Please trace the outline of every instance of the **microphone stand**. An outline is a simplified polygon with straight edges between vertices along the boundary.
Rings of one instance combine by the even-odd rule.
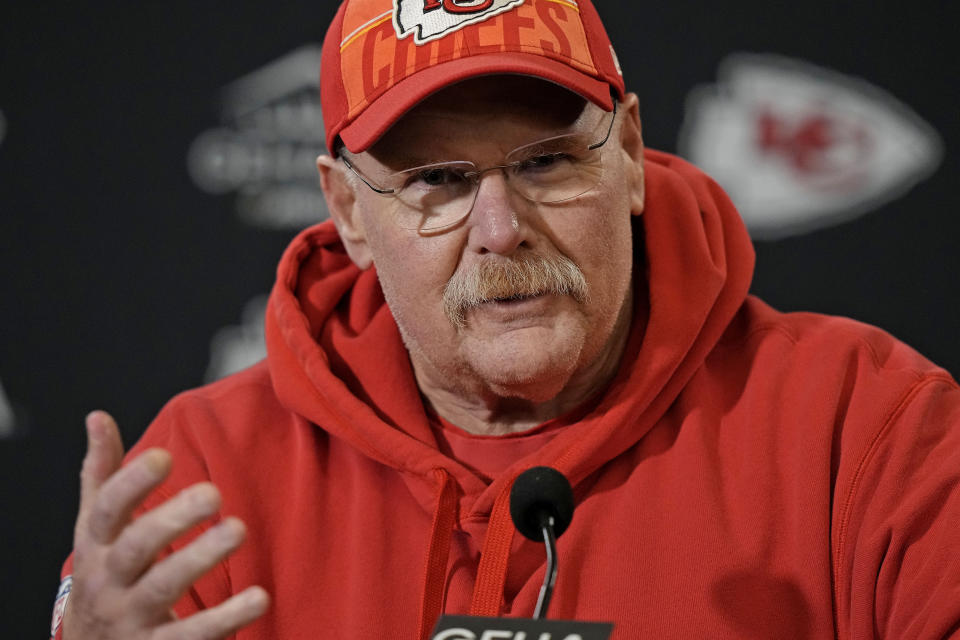
[[[554,517],[542,511],[540,517],[540,525],[546,549],[547,565],[544,581],[539,594],[533,617],[535,619],[544,619],[551,599],[558,573],[558,567],[554,529],[555,522]]]

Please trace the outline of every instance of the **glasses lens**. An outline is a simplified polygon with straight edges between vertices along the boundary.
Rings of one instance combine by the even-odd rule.
[[[476,194],[474,176],[476,172],[476,166],[468,162],[450,162],[427,165],[403,171],[392,175],[389,180],[398,200],[404,205],[397,213],[399,226],[406,229],[425,230],[437,229],[455,223],[469,212]]]
[[[533,202],[552,203],[568,200],[583,194],[592,189],[599,183],[602,176],[602,149],[590,149],[592,138],[579,134],[570,134],[549,139],[521,147],[511,152],[507,158],[510,168],[510,180],[515,189]]]
[[[461,161],[428,164],[392,174],[386,179],[381,192],[393,194],[399,204],[393,213],[400,228],[422,231],[438,230],[455,224],[468,215],[475,201],[480,174],[493,170],[503,169],[514,191],[533,202],[555,203],[573,199],[593,189],[600,183],[603,171],[602,148],[607,139],[601,135],[598,143],[596,132],[590,134],[576,133],[557,136],[519,147],[507,155],[505,163],[480,171],[473,162]],[[609,118],[602,118],[597,128],[609,131],[616,111]]]

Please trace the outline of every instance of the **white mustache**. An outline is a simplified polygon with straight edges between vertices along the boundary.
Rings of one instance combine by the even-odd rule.
[[[588,287],[582,271],[572,260],[559,254],[548,256],[532,253],[526,253],[517,257],[484,261],[469,272],[457,272],[446,285],[443,295],[444,311],[450,321],[458,328],[464,328],[466,311],[491,301],[547,294],[569,295],[582,304],[588,300]]]

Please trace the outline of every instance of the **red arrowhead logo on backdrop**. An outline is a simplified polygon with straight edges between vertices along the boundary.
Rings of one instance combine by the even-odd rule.
[[[680,152],[711,175],[728,191],[755,238],[774,239],[830,226],[857,217],[901,195],[934,172],[942,158],[942,142],[934,130],[895,98],[862,80],[846,76],[802,62],[771,55],[737,54],[722,62],[717,86],[695,89],[688,98],[687,111],[679,145]]]
[[[394,0],[395,5],[394,16],[394,26],[399,40],[413,33],[415,44],[420,45],[435,39],[441,38],[468,25],[487,20],[523,4],[525,0]]]

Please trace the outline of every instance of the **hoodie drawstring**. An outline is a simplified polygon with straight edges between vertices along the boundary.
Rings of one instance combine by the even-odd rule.
[[[447,566],[454,525],[456,521],[457,499],[456,485],[446,470],[438,468],[432,471],[438,485],[437,505],[432,524],[424,574],[424,583],[418,632],[417,637],[423,640],[427,640],[444,607]]]
[[[456,523],[457,497],[456,484],[447,471],[437,467],[433,472],[437,485],[437,505],[434,515],[425,566],[423,592],[417,638],[428,640],[431,632],[444,609],[446,590],[446,575],[453,530]],[[501,613],[509,557],[515,529],[510,515],[509,504],[511,485],[507,485],[494,502],[489,523],[482,550],[469,615],[475,616],[496,617]]]
[[[509,504],[512,483],[509,483],[498,496],[494,503],[483,547],[469,615],[476,616],[495,617],[500,614],[503,600],[508,561],[515,529],[510,515]]]

